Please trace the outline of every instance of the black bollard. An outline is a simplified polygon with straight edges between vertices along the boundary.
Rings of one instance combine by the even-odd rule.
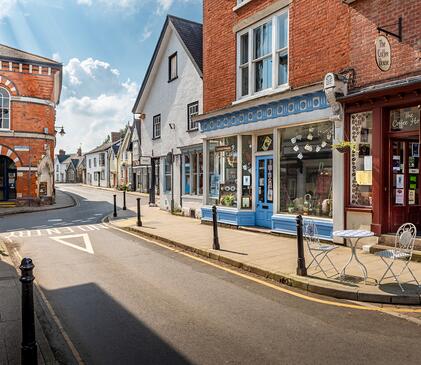
[[[142,225],[141,217],[140,204],[141,198],[137,198],[137,226],[141,227]]]
[[[297,251],[298,255],[297,262],[297,275],[302,276],[307,276],[307,271],[305,263],[304,251],[303,236],[303,219],[301,215],[296,216],[297,238]]]
[[[37,345],[35,335],[35,322],[34,313],[33,290],[33,283],[34,279],[33,272],[34,265],[30,258],[23,258],[20,265],[21,275],[20,280],[22,284],[22,332],[21,355],[21,365],[38,365],[37,354]]]
[[[113,217],[117,217],[117,207],[116,198],[116,194],[113,195],[114,203],[114,208]]]
[[[123,210],[124,210],[128,209],[126,207],[126,190],[123,190]]]
[[[213,206],[212,209],[213,227],[213,249],[216,250],[220,250],[219,238],[218,236],[217,217],[217,210],[216,206]]]

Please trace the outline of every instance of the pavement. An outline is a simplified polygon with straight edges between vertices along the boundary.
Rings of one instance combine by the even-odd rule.
[[[63,192],[59,190],[56,190],[56,196],[55,203],[51,205],[35,206],[12,207],[8,208],[4,208],[0,207],[0,217],[9,215],[14,214],[37,212],[52,210],[62,209],[74,206],[76,203],[72,196]]]
[[[164,244],[160,244],[101,222],[112,209],[113,192],[80,186],[64,185],[59,188],[72,194],[77,201],[77,205],[71,208],[37,214],[20,214],[0,218],[0,237],[4,238],[12,252],[32,258],[35,264],[35,274],[40,289],[60,322],[63,331],[83,363],[90,364],[235,364],[350,364],[363,363],[378,364],[417,363],[421,355],[419,318],[406,319],[405,314],[414,307],[385,306],[392,310],[404,309],[405,313],[385,313],[381,307],[370,308],[344,300],[328,298],[250,275],[222,263],[218,263]],[[175,222],[167,215],[157,216],[161,221],[145,220],[149,225]],[[179,221],[173,232],[192,229]],[[135,196],[129,195],[126,200],[130,209],[136,205]],[[121,208],[122,194],[117,194],[120,217],[124,214]],[[270,236],[258,234],[255,244]],[[147,209],[147,198],[141,200],[143,211]],[[203,231],[190,231],[191,237]],[[227,237],[221,234],[221,245]],[[74,364],[70,359],[61,363]],[[48,341],[54,341],[56,336],[50,336]],[[191,222],[189,218],[178,218]],[[395,349],[404,348],[404,352]]]
[[[21,284],[18,278],[17,272],[7,249],[4,244],[0,240],[0,365],[15,365],[21,363],[20,355],[21,345]],[[38,365],[48,365],[57,364],[55,358],[44,333],[37,316],[36,317],[36,334],[38,346]]]
[[[115,219],[110,215],[109,219],[114,226],[151,238],[157,239],[203,256],[212,258],[253,273],[310,292],[345,299],[360,301],[394,304],[410,304],[417,305],[421,304],[418,289],[414,284],[404,284],[404,290],[403,294],[398,285],[391,279],[384,281],[378,286],[376,280],[380,279],[387,268],[380,258],[368,252],[358,249],[358,258],[368,267],[368,281],[364,284],[360,269],[353,260],[346,272],[346,281],[340,281],[338,275],[332,270],[327,270],[328,278],[324,277],[322,273],[316,273],[315,267],[309,268],[307,277],[296,276],[297,248],[296,237],[288,237],[221,227],[219,229],[219,238],[221,250],[217,251],[212,249],[213,235],[212,226],[205,224],[195,219],[173,215],[156,207],[142,207],[142,227],[136,227],[135,206],[128,205],[128,210],[119,212],[119,216]],[[351,248],[342,246],[334,250],[329,256],[340,272],[351,256]],[[411,261],[410,266],[417,278],[421,278],[421,263]],[[402,282],[410,279],[409,275],[404,274],[401,278]],[[307,264],[311,261],[305,248]],[[323,266],[328,269],[327,260]]]

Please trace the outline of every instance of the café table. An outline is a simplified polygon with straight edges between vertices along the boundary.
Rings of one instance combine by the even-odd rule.
[[[331,234],[335,237],[341,237],[350,242],[351,255],[348,261],[343,268],[340,274],[341,280],[343,280],[345,276],[346,269],[354,258],[360,267],[363,273],[364,279],[365,284],[367,279],[368,274],[366,266],[360,261],[357,255],[356,247],[358,242],[361,238],[371,237],[374,236],[374,233],[366,230],[341,230],[339,231],[335,231]]]

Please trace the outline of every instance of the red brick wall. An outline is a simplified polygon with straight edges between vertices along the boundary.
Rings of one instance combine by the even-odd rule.
[[[294,88],[308,85],[322,81],[326,73],[332,71],[339,71],[349,65],[349,6],[343,4],[341,0],[294,0],[290,6],[290,41],[289,45],[290,65],[289,83]],[[204,113],[229,106],[236,99],[236,36],[233,31],[233,27],[240,21],[272,4],[275,0],[253,0],[235,12],[231,9],[236,5],[236,0],[204,0]]]
[[[350,44],[350,63],[356,72],[356,83],[357,87],[397,78],[404,75],[420,74],[421,68],[421,1],[417,0],[358,0],[350,6],[351,16]],[[403,42],[401,43],[394,37],[388,36],[391,45],[392,57],[391,69],[385,73],[376,66],[374,42],[378,35],[377,26],[392,25],[386,28],[397,33],[397,22],[400,15],[403,19]]]

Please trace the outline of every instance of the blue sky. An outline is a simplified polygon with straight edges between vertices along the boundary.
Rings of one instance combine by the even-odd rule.
[[[131,107],[149,62],[167,13],[202,22],[202,0],[0,0],[0,43],[59,60],[64,66],[63,94],[57,113],[57,123],[64,126],[67,132],[64,138],[58,137],[56,146],[70,152],[75,151],[81,142],[84,151],[94,147],[102,142],[108,131],[120,129],[131,117]]]

